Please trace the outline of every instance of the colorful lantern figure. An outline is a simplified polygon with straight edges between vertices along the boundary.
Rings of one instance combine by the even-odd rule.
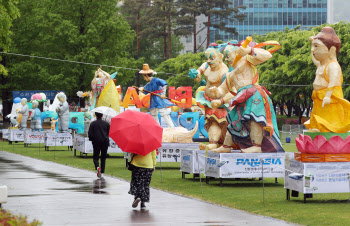
[[[170,128],[175,127],[173,121],[171,120],[170,113],[167,109],[167,107],[175,106],[168,99],[165,95],[166,95],[166,91],[167,83],[166,81],[158,78],[153,77],[153,70],[149,68],[149,64],[143,64],[143,69],[139,73],[143,75],[144,80],[148,82],[144,87],[140,87],[139,90],[145,94],[151,93],[149,110],[153,118],[159,123],[158,116],[158,112],[164,119]]]
[[[93,101],[91,109],[92,109],[96,106],[97,106],[98,99],[101,93],[104,88],[108,83],[111,79],[111,75],[104,71],[100,68],[98,68],[98,69],[95,73],[95,75],[92,81],[91,82],[92,92],[93,96],[92,97]]]
[[[207,147],[210,150],[215,149],[219,147],[223,144],[225,137],[227,129],[227,122],[226,118],[227,112],[224,106],[230,100],[234,97],[230,92],[219,98],[220,106],[212,109],[211,101],[216,100],[215,94],[210,91],[210,87],[219,87],[225,79],[228,71],[228,67],[223,63],[223,54],[221,54],[218,47],[216,43],[210,45],[208,49],[204,53],[206,60],[198,69],[191,69],[189,73],[190,78],[194,79],[197,82],[201,82],[201,75],[204,75],[206,78],[206,83],[205,87],[200,87],[197,93],[196,98],[196,102],[205,107],[205,128],[208,132],[209,138],[209,143],[208,145],[201,143],[199,148],[204,151]]]
[[[314,89],[312,94],[313,108],[310,118],[311,119],[304,123],[310,132],[326,132],[345,133],[350,130],[350,119],[349,115],[350,111],[350,102],[343,97],[342,85],[343,79],[341,68],[337,60],[337,56],[340,50],[341,42],[339,38],[332,27],[325,27],[314,37],[310,37],[311,45],[311,52],[312,59],[317,68],[315,79],[313,86]]]
[[[33,101],[32,102],[32,108],[33,106],[31,117],[31,127],[32,131],[41,131],[42,128],[41,123],[41,112],[39,108],[38,109],[39,103],[39,102],[35,100]]]
[[[233,93],[237,92],[237,96],[231,101],[230,106],[233,107],[227,117],[228,124],[226,138],[223,146],[217,149],[211,150],[214,152],[231,152],[231,143],[237,143],[242,152],[248,153],[271,152],[284,152],[280,141],[275,113],[272,103],[268,95],[270,94],[265,88],[258,85],[258,72],[256,66],[266,61],[272,57],[271,53],[279,49],[280,45],[276,42],[269,42],[261,43],[253,47],[247,46],[251,41],[251,37],[247,37],[246,41],[240,46],[231,50],[226,48],[227,61],[232,63],[233,70],[227,74],[225,81],[218,87],[211,87],[210,90],[216,98],[222,98],[228,93]],[[220,106],[221,102],[214,100],[210,103],[213,108]],[[265,45],[274,45],[272,49],[266,50],[259,48]]]
[[[50,124],[51,122],[51,132],[55,132],[56,130],[56,124],[59,120],[60,119],[56,119],[52,117],[51,120]]]
[[[93,109],[97,106],[99,98],[103,90],[111,80],[113,80],[113,84],[116,80],[117,79],[114,79],[117,74],[117,72],[115,72],[111,75],[104,71],[100,68],[98,68],[98,69],[95,73],[95,75],[91,83],[92,90],[90,91],[82,92],[84,91],[79,91],[77,92],[77,96],[81,98],[89,97],[89,100],[87,105],[91,111]]]
[[[31,100],[35,100],[39,102],[40,101],[42,100],[42,95],[38,93],[36,94],[35,94],[31,96]]]

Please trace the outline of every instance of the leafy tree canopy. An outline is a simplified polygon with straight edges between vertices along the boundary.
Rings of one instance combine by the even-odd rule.
[[[182,86],[192,86],[194,91],[200,86],[198,82],[197,84],[193,79],[191,79],[188,75],[189,70],[193,68],[198,68],[205,60],[203,53],[188,53],[177,56],[176,58],[167,59],[169,60],[162,62],[156,70],[158,72],[157,77],[161,78],[167,81],[169,86],[181,87]],[[164,71],[166,73],[160,73]],[[171,74],[164,74],[169,73]]]
[[[16,0],[7,0],[5,1],[0,1],[0,51],[8,51],[11,41],[10,37],[12,33],[10,29],[12,25],[13,20],[19,17],[19,11],[16,5],[18,1]],[[0,64],[0,74],[5,75],[7,75],[7,71],[4,66],[4,65]],[[2,58],[0,54],[0,61],[2,61]]]
[[[30,0],[19,0],[18,7],[23,16],[15,22],[13,28],[13,43],[11,52],[79,62],[88,62],[96,64],[130,68],[136,68],[140,63],[128,56],[128,51],[135,36],[129,25],[118,12],[117,1],[111,0],[100,1],[96,0],[78,0],[74,1],[64,0],[44,0],[40,1]],[[54,89],[63,90],[73,95],[79,90],[85,91],[90,89],[90,84],[98,65],[90,65],[56,61],[42,59],[11,56],[8,62],[8,67],[11,79],[6,88],[13,90]],[[117,80],[119,84],[124,85],[133,82],[135,75],[135,71],[104,67],[102,69],[110,73],[118,71]]]
[[[346,56],[350,46],[350,37],[349,33],[350,29],[350,24],[342,22],[334,25],[324,25],[316,27],[310,30],[288,29],[287,27],[284,31],[267,33],[266,36],[254,36],[255,40],[260,43],[264,41],[275,40],[279,42],[282,46],[282,48],[273,54],[272,59],[259,66],[260,78],[260,83],[271,84],[300,85],[310,85],[306,87],[290,87],[268,86],[267,84],[268,89],[272,91],[272,96],[276,101],[299,98],[299,94],[304,96],[311,97],[312,86],[315,76],[316,68],[312,61],[311,54],[311,44],[308,38],[314,34],[317,34],[325,26],[330,26],[334,28],[342,43],[342,46],[338,56],[338,61],[342,69],[344,80],[343,85],[349,83],[350,77],[349,79],[350,70],[347,66],[349,63],[349,58]],[[350,91],[349,86],[343,86],[343,90],[345,90],[345,96],[349,98]]]

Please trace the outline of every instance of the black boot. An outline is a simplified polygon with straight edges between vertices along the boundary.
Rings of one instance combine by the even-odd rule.
[[[146,207],[144,202],[141,202],[141,210],[146,210]]]

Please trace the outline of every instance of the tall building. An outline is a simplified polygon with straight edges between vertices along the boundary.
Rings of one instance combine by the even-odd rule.
[[[321,25],[327,22],[327,0],[238,0],[233,0],[233,7],[246,6],[246,10],[241,10],[246,16],[243,22],[234,22],[234,24],[228,24],[227,26],[236,28],[238,32],[238,36],[233,36],[231,34],[211,28],[211,42],[214,42],[219,39],[225,41],[232,40],[230,39],[242,40],[249,36],[256,34],[262,35],[274,31],[279,31],[283,30],[287,27],[291,29],[299,25],[306,30],[309,27]],[[336,0],[328,0],[329,1],[338,1]]]
[[[196,44],[198,50],[199,48],[198,52],[203,51],[206,47],[206,43],[207,29],[203,23],[207,21],[207,17],[203,14],[195,18],[197,19],[196,24],[196,31],[198,32],[196,36]],[[179,53],[182,54],[189,52],[194,52],[194,38],[193,34],[185,37],[181,37],[180,40],[184,46],[184,49]]]

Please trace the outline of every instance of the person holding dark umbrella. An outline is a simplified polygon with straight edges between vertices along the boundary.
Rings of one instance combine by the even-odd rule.
[[[106,122],[102,120],[103,113],[96,112],[95,113],[97,120],[91,122],[88,133],[89,140],[92,141],[93,149],[93,161],[95,168],[97,171],[97,177],[101,178],[103,173],[105,172],[105,165],[109,143],[109,133],[110,127],[109,123]],[[100,152],[101,154],[101,166],[100,168],[99,164]]]

